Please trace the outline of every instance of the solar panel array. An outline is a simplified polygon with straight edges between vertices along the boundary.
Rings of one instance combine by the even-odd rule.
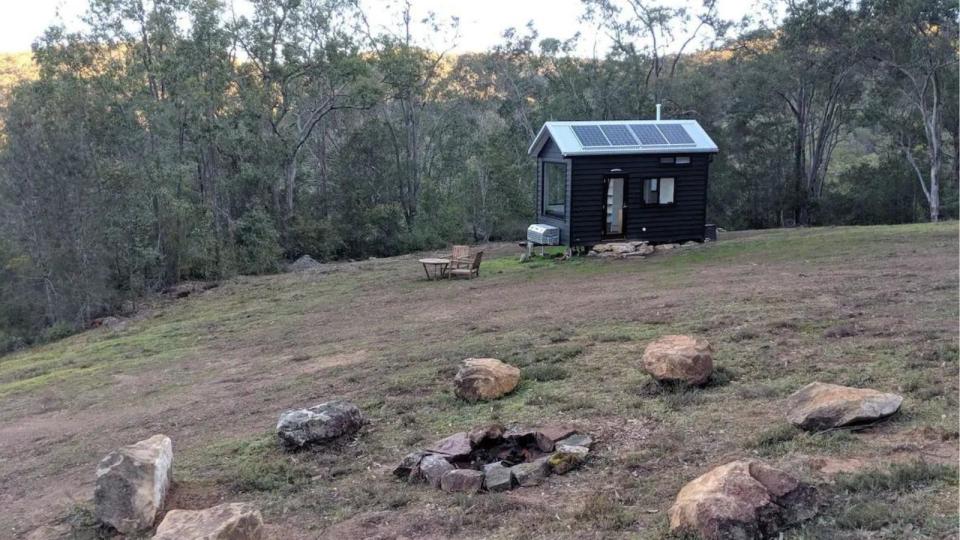
[[[577,138],[583,147],[620,147],[693,145],[695,142],[682,124],[630,124],[629,127],[625,124],[576,125],[571,126]]]

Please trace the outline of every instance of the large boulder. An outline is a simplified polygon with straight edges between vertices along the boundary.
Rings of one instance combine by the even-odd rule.
[[[694,535],[707,540],[718,539],[744,540],[763,537],[775,537],[780,529],[786,525],[812,517],[816,511],[816,492],[814,488],[801,482],[784,472],[754,460],[740,460],[717,467],[687,484],[682,488],[669,512],[670,528],[672,533]]]
[[[703,385],[708,381],[713,369],[713,361],[711,345],[705,340],[681,335],[668,335],[651,342],[646,348],[641,361],[642,368],[660,383],[681,383],[694,386]]]
[[[161,511],[172,477],[172,466],[173,456],[171,439],[164,435],[155,435],[149,438],[111,452],[98,463],[96,474],[96,484],[94,493],[95,515],[98,520],[111,526],[123,534],[131,534],[151,528],[157,515]]]
[[[173,510],[167,513],[157,530],[154,540],[260,540],[264,538],[264,526],[260,511],[251,505],[243,503],[228,503],[201,510]]]
[[[514,390],[518,385],[520,378],[520,369],[492,358],[467,358],[454,379],[455,393],[460,398],[471,401],[496,399]]]
[[[814,382],[807,385],[790,396],[787,401],[787,419],[793,424],[805,430],[819,430],[873,421],[892,415],[900,408],[903,400],[902,396],[870,389],[855,388],[818,382]]]
[[[281,444],[289,449],[300,449],[311,445],[324,443],[345,435],[353,434],[361,428],[364,420],[359,408],[352,404],[344,401],[331,401],[304,409],[288,410],[281,414],[276,429]]]

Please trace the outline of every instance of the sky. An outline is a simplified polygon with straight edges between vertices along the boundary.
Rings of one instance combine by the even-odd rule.
[[[441,21],[457,15],[460,20],[459,35],[452,50],[456,52],[473,52],[486,50],[500,42],[503,31],[510,27],[520,28],[533,19],[541,37],[569,38],[579,31],[583,34],[579,44],[578,54],[591,57],[594,50],[603,52],[610,40],[595,28],[578,21],[584,9],[580,0],[413,0],[415,18],[419,18],[432,10]],[[59,16],[69,29],[77,29],[80,25],[79,19],[86,8],[87,0],[0,0],[4,14],[0,21],[0,52],[28,51],[33,41]],[[719,10],[722,17],[738,20],[745,14],[755,11],[756,0],[719,0]],[[383,0],[364,0],[368,17],[374,27],[390,25],[393,19]],[[435,48],[448,49],[450,44],[449,36],[437,36],[441,43],[427,43]],[[239,12],[243,11],[244,0],[226,0],[226,4],[236,4]],[[671,4],[683,3],[676,1],[663,0]],[[691,7],[700,3],[690,0]]]

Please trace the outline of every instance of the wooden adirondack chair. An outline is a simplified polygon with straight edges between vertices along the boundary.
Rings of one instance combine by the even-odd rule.
[[[478,251],[474,256],[468,267],[464,268],[451,268],[448,273],[449,277],[465,277],[469,279],[479,276],[479,270],[482,258],[483,251]]]
[[[469,246],[461,245],[454,245],[452,249],[452,253],[450,257],[451,263],[450,268],[453,269],[470,267],[469,266],[471,262]]]

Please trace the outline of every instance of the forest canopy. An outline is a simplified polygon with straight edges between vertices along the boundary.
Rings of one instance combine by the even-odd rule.
[[[499,45],[484,52],[458,55],[424,46],[424,27],[433,36],[455,36],[457,21],[412,21],[410,3],[395,5],[395,26],[373,31],[359,2],[350,0],[255,0],[249,16],[236,16],[219,0],[90,0],[83,32],[52,26],[34,44],[31,62],[8,56],[0,69],[0,352],[69,333],[149,292],[186,280],[275,272],[283,262],[307,254],[321,260],[383,256],[455,243],[519,238],[534,216],[534,164],[525,150],[543,121],[650,118],[659,102],[666,118],[696,118],[721,148],[711,169],[708,220],[728,229],[809,225],[903,223],[957,217],[958,129],[957,3],[938,0],[788,1],[777,25],[721,20],[713,0],[693,8],[672,8],[642,0],[583,0],[583,16],[613,37],[610,49],[587,58],[575,54],[578,36],[540,36],[535,23],[505,32]]]

